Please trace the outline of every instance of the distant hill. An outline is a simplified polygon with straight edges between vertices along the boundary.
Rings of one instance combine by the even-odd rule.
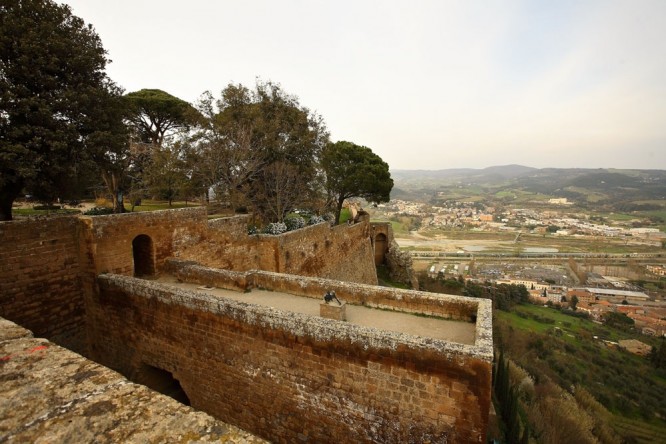
[[[397,178],[402,181],[416,181],[423,180],[427,181],[454,180],[465,180],[471,178],[477,178],[480,180],[486,180],[490,176],[506,178],[512,178],[538,170],[534,168],[517,165],[507,165],[505,166],[494,166],[483,169],[473,169],[469,168],[453,169],[431,170],[391,170],[391,174],[394,180]]]
[[[410,170],[395,170],[390,172],[395,183],[395,191],[391,197],[435,202],[442,199],[472,199],[476,200],[485,199],[502,198],[544,200],[550,197],[566,197],[583,206],[603,206],[620,211],[628,211],[632,209],[655,210],[666,208],[666,170],[630,170],[614,169],[552,168],[537,169],[520,165],[506,165],[477,169]]]

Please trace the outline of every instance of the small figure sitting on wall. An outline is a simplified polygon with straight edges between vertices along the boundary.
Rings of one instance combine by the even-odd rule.
[[[324,300],[327,304],[334,299],[336,300],[339,305],[342,305],[340,301],[336,296],[336,295],[335,291],[327,291],[325,295],[324,296]]]

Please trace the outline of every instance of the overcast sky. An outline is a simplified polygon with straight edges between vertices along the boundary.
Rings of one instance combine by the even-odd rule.
[[[369,147],[389,164],[391,169],[482,168],[495,165],[518,164],[535,167],[638,168],[666,169],[666,0],[420,1],[214,0],[66,0],[76,14],[95,26],[112,61],[108,68],[109,76],[128,91],[157,87],[192,103],[207,89],[216,95],[231,82],[253,87],[256,78],[280,83],[288,93],[298,96],[302,105],[323,115],[333,141],[346,140]]]

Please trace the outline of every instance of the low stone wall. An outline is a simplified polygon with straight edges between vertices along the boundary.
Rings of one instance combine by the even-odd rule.
[[[169,271],[175,276],[185,282],[241,291],[245,291],[253,287],[319,299],[328,291],[334,290],[338,297],[351,304],[440,317],[448,319],[476,322],[488,317],[490,304],[489,300],[450,295],[441,295],[425,292],[344,282],[334,280],[300,276],[254,270],[245,273],[231,272],[206,267],[193,263],[170,258],[167,262]],[[492,345],[492,320],[485,327],[484,336],[489,336]]]
[[[384,443],[459,442],[480,442],[484,441],[490,402],[492,348],[480,338],[481,343],[470,346],[390,332],[243,303],[124,276],[103,275],[98,278],[100,291],[91,308],[90,334],[94,343],[94,354],[100,361],[131,376],[139,365],[149,365],[171,372],[181,383],[193,406],[275,442],[380,442]]]
[[[84,292],[82,288],[81,273],[86,267],[86,256],[82,252],[79,242],[80,225],[75,217],[56,217],[0,222],[0,316],[22,325],[39,335],[81,352],[85,345],[85,325]]]
[[[252,272],[242,272],[209,268],[192,261],[183,261],[171,258],[165,262],[165,271],[172,275],[182,282],[194,283],[202,285],[238,291],[247,291],[251,286],[251,282]]]
[[[0,385],[0,442],[94,442],[98,443],[159,442],[198,443],[210,442],[263,443],[264,441],[244,431],[215,419],[140,385],[132,383],[117,373],[44,339],[34,338],[31,332],[11,322],[0,318],[0,354],[2,358],[2,375]]]
[[[198,242],[180,245],[172,251],[174,257],[198,262],[205,266],[236,271],[246,271],[255,269],[308,276],[315,276],[368,284],[377,284],[377,276],[373,261],[373,250],[369,235],[369,226],[367,222],[332,227],[327,223],[318,224],[278,235],[247,235],[247,215],[216,219],[209,222],[205,237]]]
[[[491,302],[487,300],[450,295],[437,295],[432,293],[351,283],[325,279],[312,278],[259,271],[254,271],[252,279],[253,285],[257,287],[297,295],[318,298],[322,298],[324,293],[329,290],[334,290],[339,298],[353,304],[385,309],[436,316],[448,319],[476,322],[479,307]]]

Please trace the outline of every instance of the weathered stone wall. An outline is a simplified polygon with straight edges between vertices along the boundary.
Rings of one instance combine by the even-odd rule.
[[[390,273],[391,279],[395,281],[404,283],[415,289],[419,289],[418,279],[413,268],[413,262],[411,256],[408,252],[400,250],[398,243],[393,238],[389,245],[386,255],[386,263]]]
[[[154,264],[157,271],[161,270],[165,259],[173,255],[175,250],[182,246],[195,244],[205,238],[207,227],[207,217],[205,208],[201,207],[150,212],[128,213],[100,216],[80,217],[87,229],[87,246],[92,256],[96,273],[114,273],[126,275],[134,275],[133,240],[140,235],[147,235],[152,240]]]
[[[60,217],[56,218],[41,218],[0,223],[0,315],[29,329],[39,335],[76,350],[81,350],[85,343],[85,327],[84,292],[82,286],[81,275],[86,263],[86,256],[81,255],[79,239],[80,227],[77,219],[73,217]]]
[[[207,442],[264,443],[261,439],[140,385],[132,383],[117,373],[44,339],[34,338],[31,332],[0,317],[0,354],[2,358],[2,377],[0,383],[0,442],[31,443],[35,442],[68,443],[94,442],[99,443],[203,443]]]
[[[84,351],[85,296],[93,292],[95,276],[100,273],[134,274],[133,240],[140,235],[147,235],[152,241],[152,262],[159,273],[167,258],[173,256],[196,259],[205,264],[238,271],[256,269],[324,277],[372,284],[377,282],[375,270],[370,259],[371,249],[365,224],[332,228],[325,223],[277,236],[247,236],[246,217],[227,218],[208,222],[204,207],[186,209],[101,216],[41,218],[0,223],[0,315],[30,329],[36,333],[78,351]]]
[[[333,227],[325,223],[307,227],[275,236],[269,235],[247,235],[247,216],[241,216],[214,220],[210,222],[206,236],[201,241],[180,246],[173,252],[173,256],[186,260],[192,260],[207,266],[237,271],[244,271],[255,269],[308,276],[315,276],[368,284],[377,284],[376,270],[373,264],[373,251],[367,222]]]
[[[180,382],[194,407],[276,442],[380,442],[384,443],[459,442],[480,442],[484,440],[490,401],[492,349],[487,337],[480,339],[484,344],[471,346],[361,327],[340,322],[241,303],[200,293],[175,289],[155,282],[114,275],[103,275],[98,278],[100,292],[91,307],[90,335],[95,339],[93,353],[103,363],[130,376],[140,365],[149,365],[171,372]]]
[[[325,223],[292,232],[279,236],[278,252],[280,253],[280,266],[275,270],[262,270],[291,274],[297,274],[305,276],[315,276],[352,282],[376,285],[377,281],[376,271],[373,260],[374,254],[371,243],[368,222],[363,222],[350,225],[340,225],[332,227]]]
[[[247,291],[252,288],[258,288],[317,299],[322,299],[324,293],[332,290],[336,292],[338,298],[352,304],[439,317],[464,321],[481,323],[481,319],[477,319],[480,313],[490,316],[490,300],[448,295],[439,295],[431,293],[345,282],[336,280],[326,279],[253,270],[246,272],[233,272],[205,267],[193,262],[170,259],[167,262],[168,271],[180,281],[239,291]],[[484,337],[488,340],[487,345],[492,346],[491,320],[487,318],[485,326],[486,330],[483,334],[477,334],[477,340]]]

